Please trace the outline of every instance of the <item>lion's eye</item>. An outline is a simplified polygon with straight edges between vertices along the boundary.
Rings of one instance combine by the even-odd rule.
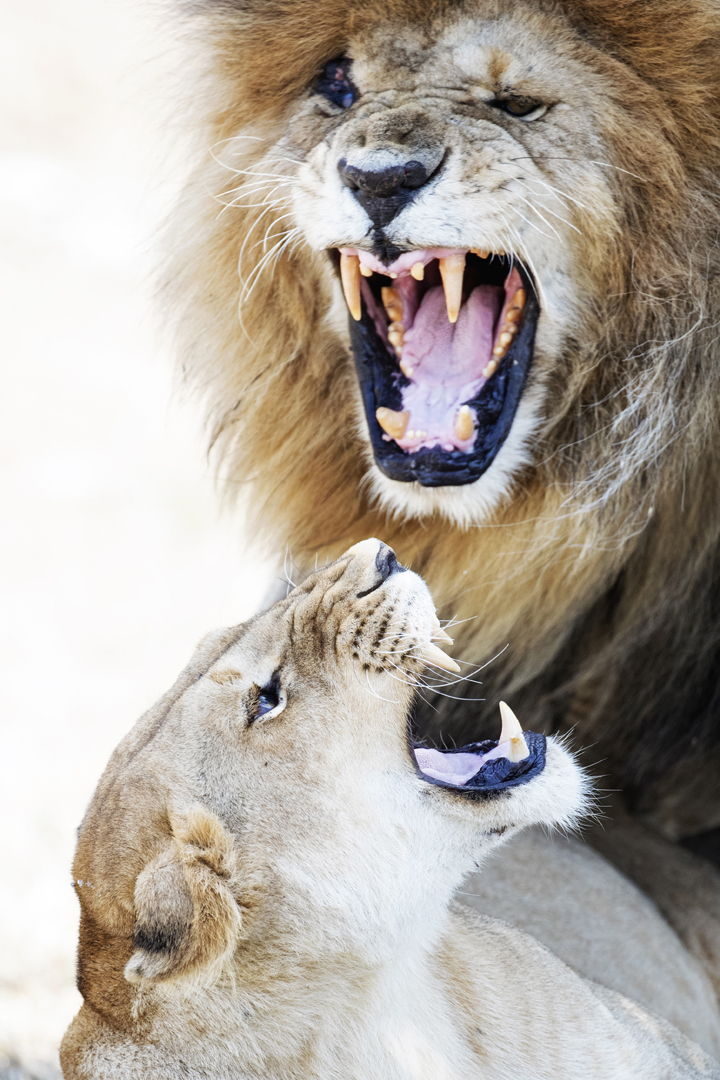
[[[537,102],[524,98],[519,97],[515,98],[498,99],[490,102],[491,106],[501,110],[516,118],[527,121],[537,119],[547,111],[547,106]]]
[[[280,714],[284,710],[286,703],[286,696],[280,685],[279,678],[276,673],[267,687],[256,687],[257,695],[253,701],[248,720],[251,724],[260,719],[268,719]]]
[[[350,78],[349,74],[352,62],[349,58],[340,56],[326,63],[322,72],[315,84],[315,89],[334,104],[344,109],[349,108],[354,102],[357,96],[357,91]]]

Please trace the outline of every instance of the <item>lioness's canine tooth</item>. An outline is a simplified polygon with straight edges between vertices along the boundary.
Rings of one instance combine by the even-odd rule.
[[[510,748],[507,756],[510,761],[521,761],[528,757],[530,752],[524,737],[520,723],[510,707],[504,702],[500,702],[500,709],[502,724],[499,743],[510,742]]]
[[[367,278],[371,277],[373,273],[372,269],[364,263],[360,262],[360,271],[361,275]]]
[[[474,421],[472,412],[469,406],[465,404],[460,407],[454,421],[454,429],[456,437],[461,441],[466,441],[471,438],[474,431]]]
[[[454,640],[447,633],[443,628],[439,627],[431,634],[431,641],[438,642],[436,641],[441,641],[447,644],[453,644]]]
[[[418,261],[412,266],[410,271],[411,275],[415,280],[422,281],[424,278],[424,272],[425,268],[422,262]]]
[[[395,288],[386,286],[381,288],[381,296],[384,308],[391,322],[403,322],[403,303],[399,291]]]
[[[421,660],[430,665],[455,673],[460,673],[461,669],[459,665],[432,642],[428,642],[421,647],[416,654]]]
[[[445,295],[448,318],[451,323],[456,323],[462,302],[462,295],[464,272],[466,257],[464,253],[458,253],[439,259],[439,267],[442,279]]]
[[[359,258],[354,255],[341,254],[340,261],[340,268],[342,284],[345,297],[350,313],[354,320],[360,321],[362,313],[360,286],[360,267]]]
[[[381,407],[376,410],[376,418],[379,424],[387,434],[393,438],[398,439],[402,438],[406,431],[410,416],[410,411],[398,412],[385,407]]]

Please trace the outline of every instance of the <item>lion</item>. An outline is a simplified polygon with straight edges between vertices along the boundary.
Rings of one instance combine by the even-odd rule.
[[[482,703],[436,698],[424,715],[425,730],[467,740],[490,734],[500,698],[512,699],[546,733],[574,730],[637,818],[674,842],[720,828],[718,476],[718,190],[720,86],[717,5],[711,0],[342,0],[195,0],[184,5],[191,58],[186,114],[195,116],[198,152],[168,234],[165,289],[186,376],[205,396],[211,439],[228,495],[242,494],[252,513],[251,532],[307,569],[370,534],[385,535],[403,561],[426,577],[444,617],[456,618],[461,656],[493,667]]]
[[[113,753],[81,827],[73,874],[81,906],[78,984],[85,1002],[62,1042],[61,1060],[67,1080],[264,1077],[406,1077],[649,1078],[720,1077],[720,1065],[678,1029],[621,994],[582,978],[531,937],[452,900],[456,889],[503,841],[528,825],[570,828],[588,811],[588,778],[560,739],[526,731],[505,705],[500,738],[444,752],[413,740],[410,713],[418,685],[457,667],[436,644],[445,641],[428,588],[383,542],[368,539],[312,575],[273,607],[238,627],[208,635],[170,692],[136,726]],[[647,976],[697,990],[691,959],[660,951],[645,964]],[[711,990],[679,1005],[681,1023],[693,1026],[704,1009],[708,1038],[720,1048],[720,1016]],[[651,941],[663,921],[651,912],[645,928]]]

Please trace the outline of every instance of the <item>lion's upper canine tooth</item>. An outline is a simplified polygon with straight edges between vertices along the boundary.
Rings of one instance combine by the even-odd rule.
[[[508,318],[510,312],[518,311],[519,313],[523,309],[526,298],[526,294],[524,289],[520,288],[515,293],[508,308],[508,312],[505,317]],[[516,321],[514,318],[509,321]]]
[[[523,760],[529,756],[530,752],[524,737],[520,723],[510,707],[504,702],[500,702],[500,710],[502,721],[502,725],[499,743],[509,742],[509,752],[505,756],[512,762]]]
[[[456,323],[462,302],[462,295],[464,272],[466,257],[464,253],[457,253],[439,259],[439,267],[442,279],[445,295],[448,318],[451,323]]]
[[[447,633],[443,628],[439,627],[431,633],[431,641],[436,642],[440,641],[449,644],[453,644],[454,640]]]
[[[422,281],[424,278],[425,268],[422,262],[418,261],[412,266],[410,271],[411,275],[415,280]]]
[[[385,407],[381,407],[376,410],[376,418],[379,424],[384,431],[393,438],[398,439],[402,438],[406,431],[410,417],[410,411],[398,412]]]
[[[360,265],[359,258],[355,255],[340,254],[340,268],[342,284],[345,297],[351,316],[358,322],[361,318],[362,312],[360,286]]]
[[[421,646],[416,655],[426,663],[454,673],[460,673],[462,668],[431,641]]]
[[[383,305],[391,323],[396,322],[403,323],[403,303],[399,291],[395,288],[386,286],[381,288],[381,294]]]

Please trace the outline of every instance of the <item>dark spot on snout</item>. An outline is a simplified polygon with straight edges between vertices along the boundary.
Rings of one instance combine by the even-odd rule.
[[[379,230],[386,227],[392,220],[414,197],[414,193],[430,179],[430,175],[424,165],[419,161],[411,160],[376,171],[362,169],[356,166],[348,165],[345,159],[340,159],[337,167],[341,180],[353,193],[355,197]]]
[[[383,544],[376,555],[375,564],[380,578],[368,589],[357,594],[356,595],[358,599],[365,597],[381,586],[393,573],[399,572],[403,572],[407,569],[399,563],[394,551],[387,545]]]

